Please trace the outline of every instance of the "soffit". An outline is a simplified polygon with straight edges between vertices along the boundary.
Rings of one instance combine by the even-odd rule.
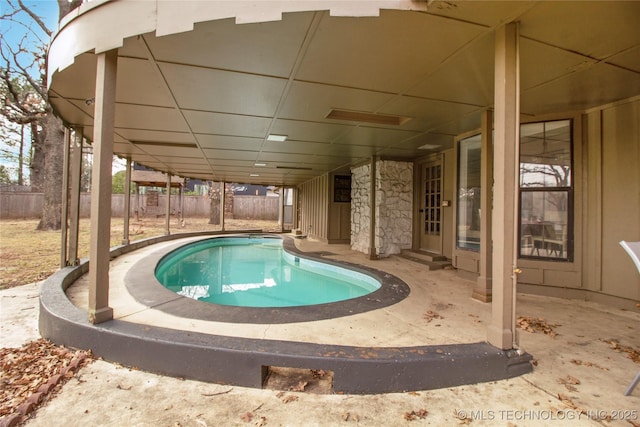
[[[347,168],[376,155],[412,160],[429,153],[419,147],[432,143],[444,150],[452,146],[455,136],[479,128],[481,112],[493,105],[493,36],[496,26],[513,21],[520,21],[522,112],[530,116],[589,108],[640,94],[640,35],[638,2],[449,2],[431,1],[428,12],[382,10],[379,17],[333,17],[327,11],[285,13],[279,21],[238,25],[232,18],[195,24],[192,31],[158,37],[152,32],[125,38],[119,51],[116,117],[115,151],[145,165],[191,177],[247,183],[295,185],[326,172]],[[91,138],[94,111],[95,55],[87,53],[77,56],[74,64],[53,74],[50,97],[54,109],[68,124],[85,126],[84,134]],[[410,117],[410,121],[398,126],[327,119],[330,110],[337,109]],[[269,132],[289,136],[284,143],[266,141]]]

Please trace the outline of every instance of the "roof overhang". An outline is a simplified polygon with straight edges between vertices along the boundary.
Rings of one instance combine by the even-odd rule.
[[[68,125],[82,127],[85,137],[92,140],[96,53],[119,49],[114,153],[151,168],[186,177],[244,183],[295,185],[331,171],[343,171],[374,156],[410,161],[452,147],[455,136],[479,128],[481,113],[493,106],[494,30],[506,22],[520,22],[521,114],[529,119],[548,114],[584,110],[640,94],[640,2],[557,2],[287,1],[128,2],[124,1],[92,1],[84,4],[65,19],[49,50],[50,103]],[[269,135],[286,135],[285,141],[271,141]]]

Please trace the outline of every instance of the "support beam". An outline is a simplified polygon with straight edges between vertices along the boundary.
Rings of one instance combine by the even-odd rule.
[[[286,187],[282,186],[280,190],[279,199],[279,219],[280,233],[284,232],[284,213],[285,199],[285,195]]]
[[[225,214],[226,192],[226,184],[223,180],[220,184],[220,217],[221,231],[225,231]]]
[[[481,192],[480,245],[479,275],[472,293],[472,298],[484,302],[491,302],[492,298],[492,203],[493,177],[493,115],[492,111],[488,110],[483,113],[481,121]]]
[[[126,160],[125,181],[124,186],[124,193],[123,226],[123,235],[122,244],[127,246],[130,242],[129,233],[130,207],[130,203],[131,195],[130,197],[131,181],[131,158],[128,157]]]
[[[166,189],[166,199],[165,222],[165,235],[170,235],[170,226],[171,192],[171,173],[167,172]]]
[[[96,324],[113,319],[113,311],[109,304],[110,222],[111,210],[111,175],[113,151],[116,84],[117,72],[118,50],[114,49],[97,55],[96,85],[95,102],[93,154],[91,205],[91,226],[89,284],[89,321]]]
[[[68,254],[69,264],[74,266],[79,265],[80,261],[78,256],[79,250],[79,233],[80,211],[81,182],[82,174],[83,136],[83,127],[76,127],[74,130],[75,139],[71,149],[70,163],[70,182],[71,180],[70,188],[69,225],[69,247]]]
[[[497,29],[495,39],[495,120],[493,215],[492,308],[492,316],[487,335],[489,343],[502,349],[517,348],[517,339],[515,329],[515,303],[517,276],[517,249],[516,242],[517,236],[519,144],[519,35],[517,23],[510,23]]]
[[[68,219],[69,197],[69,175],[70,153],[70,146],[71,140],[69,128],[65,127],[64,132],[63,166],[62,189],[61,225],[61,254],[60,267],[63,268],[69,264],[68,259]]]

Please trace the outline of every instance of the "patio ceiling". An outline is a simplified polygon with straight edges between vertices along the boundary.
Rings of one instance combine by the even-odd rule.
[[[239,24],[232,18],[196,23],[193,30],[156,37],[155,31],[124,39],[119,51],[114,153],[152,168],[184,177],[242,183],[296,185],[327,172],[343,170],[376,156],[409,160],[452,147],[455,136],[479,128],[481,112],[493,105],[494,28],[506,22],[519,21],[521,36],[521,112],[524,118],[558,112],[579,111],[640,94],[640,2],[447,2],[433,1],[425,11],[380,10],[380,17],[334,17],[328,11],[285,13],[279,21]],[[86,138],[92,139],[96,59],[92,51],[78,55],[72,65],[51,75],[50,100],[56,112],[71,126],[83,126]],[[269,135],[286,135],[286,141],[269,141]]]

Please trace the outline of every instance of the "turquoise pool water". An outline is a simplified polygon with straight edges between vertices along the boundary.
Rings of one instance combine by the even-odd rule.
[[[281,238],[257,237],[222,237],[191,243],[171,252],[158,263],[155,272],[156,278],[167,288],[183,296],[216,304],[247,307],[282,307],[303,306],[342,301],[366,295],[380,288],[380,282],[372,277],[359,272],[296,256],[284,251]]]

